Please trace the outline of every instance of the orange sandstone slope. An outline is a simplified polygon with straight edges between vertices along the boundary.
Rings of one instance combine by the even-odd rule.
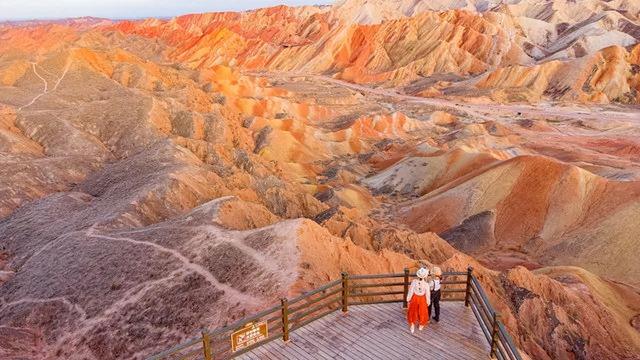
[[[0,357],[31,358],[79,356],[89,358],[141,358],[191,337],[204,326],[220,326],[270,304],[277,297],[296,294],[335,277],[340,272],[387,272],[424,262],[458,270],[473,264],[519,346],[533,358],[635,359],[640,351],[638,289],[610,279],[637,285],[636,244],[640,171],[636,124],[631,116],[601,119],[571,108],[562,117],[490,104],[472,112],[454,102],[415,102],[394,96],[393,91],[448,96],[488,96],[500,100],[561,98],[570,101],[632,101],[638,82],[638,46],[630,46],[639,12],[630,1],[514,2],[507,6],[483,2],[369,1],[364,13],[356,0],[329,7],[273,8],[241,13],[206,14],[110,24],[89,22],[8,24],[0,27],[0,328]],[[402,87],[387,93],[336,81],[326,75],[358,82]],[[535,270],[504,265],[508,256]],[[282,77],[269,74],[270,70],[290,72]]]
[[[240,13],[216,13],[187,15],[168,20],[151,19],[110,24],[101,21],[57,23],[40,26],[28,23],[21,26],[2,25],[3,48],[36,53],[82,36],[84,41],[94,42],[103,36],[117,44],[123,36],[134,35],[157,40],[153,50],[154,54],[199,70],[221,64],[249,69],[327,74],[349,81],[387,86],[403,86],[404,92],[424,96],[442,96],[463,98],[488,97],[500,102],[555,100],[569,101],[638,103],[639,73],[638,44],[638,7],[624,1],[606,2],[592,0],[578,4],[570,1],[550,1],[539,5],[535,1],[523,0],[506,5],[465,2],[431,4],[425,1],[411,3],[399,1],[362,3],[357,0],[351,0],[328,7],[305,7],[293,8],[282,6]],[[55,37],[42,36],[50,32],[57,33]]]
[[[195,68],[203,69],[216,64],[228,64],[248,69],[330,74],[335,77],[355,82],[392,86],[404,85],[407,93],[430,96],[490,97],[498,101],[539,101],[545,99],[572,101],[638,103],[638,40],[640,36],[637,5],[625,1],[606,2],[593,0],[577,3],[570,1],[548,1],[543,3],[527,0],[514,2],[509,5],[481,5],[470,2],[439,3],[394,1],[366,2],[351,0],[330,7],[272,8],[240,13],[188,15],[166,21],[150,20],[119,23],[104,30],[162,39],[169,47],[165,53],[169,58]]]
[[[57,49],[21,70],[24,60],[4,59],[1,70],[10,79],[0,86],[2,109],[0,125],[1,200],[0,317],[0,358],[80,357],[102,359],[143,358],[191,337],[198,328],[222,325],[271,304],[272,300],[323,283],[343,270],[354,272],[395,272],[416,261],[399,252],[386,249],[369,250],[334,235],[311,220],[330,207],[314,197],[315,185],[308,182],[325,169],[321,162],[333,154],[348,155],[352,147],[365,150],[386,134],[403,133],[406,117],[381,114],[376,128],[368,117],[349,115],[364,138],[353,138],[329,125],[345,111],[356,111],[373,105],[354,100],[345,107],[344,96],[327,91],[323,100],[317,91],[317,100],[338,104],[333,107],[298,101],[293,91],[273,86],[264,79],[243,76],[221,65],[201,72],[158,64],[119,48],[89,47],[85,37],[65,50]],[[305,150],[306,158],[297,158],[296,153],[313,145],[302,142],[305,133],[319,138],[315,151]],[[279,144],[289,144],[291,151],[281,152]],[[246,278],[257,280],[249,288],[243,283]],[[276,139],[269,132],[279,132]]]
[[[370,101],[348,91],[315,91],[313,102],[299,102],[297,93],[260,78],[247,77],[221,65],[199,72],[153,63],[124,50],[70,46],[68,50],[57,50],[30,64],[1,87],[2,117],[0,159],[2,166],[0,288],[0,356],[4,358],[58,358],[77,357],[103,359],[142,358],[189,338],[202,327],[217,327],[267,306],[280,296],[293,295],[334,278],[341,270],[354,273],[399,271],[429,254],[440,263],[458,253],[435,234],[407,240],[405,252],[385,228],[389,241],[382,243],[365,230],[350,236],[337,236],[343,223],[373,232],[384,226],[343,205],[353,194],[337,195],[341,216],[330,219],[331,225],[324,228],[313,221],[331,207],[313,196],[319,186],[309,181],[327,170],[324,161],[348,157],[356,151],[370,151],[381,138],[408,136],[411,130],[421,130],[416,121],[401,114],[360,115],[363,109],[376,109]],[[23,61],[6,60],[1,70],[7,74]],[[307,132],[317,143],[301,141]],[[367,193],[353,185],[351,193]],[[432,254],[434,247],[441,249],[437,258]],[[454,265],[463,268],[469,259]],[[279,151],[287,143],[291,151]],[[256,280],[247,287],[245,278]],[[344,173],[347,182],[355,175]],[[333,185],[344,180],[330,178]]]
[[[636,220],[640,215],[640,182],[607,180],[575,166],[567,165],[548,158],[533,156],[521,156],[504,161],[495,162],[448,183],[416,200],[405,203],[399,213],[400,217],[415,230],[442,233],[466,221],[486,222],[491,231],[486,234],[487,239],[478,238],[476,244],[469,244],[467,250],[473,252],[489,241],[497,248],[519,250],[543,263],[577,265],[608,277],[636,285],[640,284],[640,275],[635,256],[640,225]],[[466,234],[462,231],[458,237],[473,237],[478,228],[470,225]],[[477,217],[490,211],[493,216]]]

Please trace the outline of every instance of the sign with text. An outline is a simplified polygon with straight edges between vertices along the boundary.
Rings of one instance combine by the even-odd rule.
[[[248,323],[242,328],[233,332],[231,336],[232,348],[233,352],[243,349],[261,341],[268,337],[268,329],[267,322],[261,322],[257,323]]]

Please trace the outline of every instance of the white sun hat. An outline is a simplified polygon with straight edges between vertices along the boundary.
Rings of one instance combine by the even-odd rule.
[[[429,274],[429,270],[423,267],[418,270],[416,274],[417,276],[418,277],[423,279],[427,277]]]
[[[442,276],[442,271],[440,267],[436,266],[435,266],[432,271],[433,275],[436,276]]]

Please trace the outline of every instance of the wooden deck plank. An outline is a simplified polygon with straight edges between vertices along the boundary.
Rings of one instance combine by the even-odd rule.
[[[364,312],[364,316],[374,319],[381,319],[386,318],[386,320],[378,322],[371,332],[368,333],[364,336],[368,343],[372,343],[379,348],[382,347],[380,354],[388,354],[384,357],[408,357],[415,354],[413,350],[409,347],[404,346],[402,339],[395,337],[398,328],[396,319],[392,317],[403,317],[403,312],[401,307],[397,307],[393,316],[388,316],[383,307],[374,306],[368,311]],[[381,341],[382,339],[386,341]]]
[[[433,336],[447,341],[432,342],[431,345],[442,350],[442,351],[452,349],[446,344],[464,342],[467,346],[476,347],[480,352],[485,347],[484,343],[476,344],[477,342],[475,337],[470,337],[462,332],[466,333],[477,326],[476,320],[470,321],[465,317],[453,317],[446,312],[442,312],[440,322],[438,323],[431,319],[429,325],[424,331],[432,331],[434,332]],[[388,309],[388,317],[394,317],[395,311]],[[448,324],[444,319],[453,319],[456,321]],[[406,330],[408,333],[408,327],[403,320],[400,326],[404,325]],[[468,311],[464,307],[458,311]],[[455,357],[456,353],[454,352],[451,357]],[[416,334],[420,331],[416,330]],[[479,349],[476,345],[480,345]]]
[[[411,335],[406,322],[403,317],[401,322],[395,319],[393,323],[397,328],[401,328],[404,333],[399,333],[394,329],[390,329],[386,330],[384,335],[390,339],[392,344],[402,344],[407,342],[402,340],[404,340],[406,336],[410,336],[415,345],[402,345],[411,349],[411,357],[420,357],[424,358],[427,354],[427,358],[439,359],[443,358],[439,354],[444,351],[434,351],[434,347],[426,342],[423,342],[420,336],[429,329],[428,326],[425,330],[421,331],[417,329],[415,333]],[[447,341],[446,338],[440,337],[439,341]]]
[[[446,344],[451,342],[454,339],[450,339],[447,333],[441,334],[437,334],[436,330],[436,334],[429,334],[429,338],[436,338],[440,341],[433,342],[430,346],[432,349],[436,345],[435,347],[438,352],[443,352],[450,351],[450,346]],[[388,316],[393,319],[394,324],[410,335],[408,327],[404,318],[404,312],[399,313],[395,310],[391,310],[391,312],[387,312]],[[402,337],[399,338],[397,331],[392,331],[387,335],[393,340],[392,344],[402,343]],[[430,331],[430,329],[437,330],[437,329],[439,324],[433,323],[423,331],[426,333]],[[416,329],[416,333],[411,336],[420,337],[424,333]],[[456,352],[451,352],[448,357],[451,358],[458,358]],[[423,347],[421,343],[413,349],[419,349]]]
[[[263,359],[270,359],[268,360],[278,359],[279,354],[270,352],[268,347],[264,346],[262,346],[255,349],[246,355],[254,355],[258,358]]]
[[[291,336],[289,343],[285,344],[287,352],[297,359],[305,359],[332,358],[324,354],[321,347],[317,347],[314,345],[306,341],[305,338]],[[276,348],[271,351],[276,351],[281,348]]]
[[[388,354],[387,358],[392,355],[388,350],[379,344],[374,342],[372,343],[368,334],[373,330],[366,323],[360,326],[361,333],[358,334],[358,338],[351,342],[344,351],[344,356],[348,356],[352,355],[354,357],[368,359],[374,359],[373,354]],[[350,331],[350,329],[346,329],[343,331]]]
[[[238,359],[332,359],[343,360],[410,359],[427,358],[437,360],[489,359],[489,347],[472,312],[460,302],[442,302],[440,322],[436,323],[432,318],[428,327],[422,331],[416,330],[415,334],[410,334],[406,320],[406,312],[401,308],[401,304],[382,304],[351,306],[347,316],[337,311],[290,333],[290,342],[286,344],[280,340],[275,340],[248,353],[241,355]]]
[[[350,318],[350,316],[338,315],[342,318],[337,318],[337,321],[333,322],[328,330],[332,333],[332,339],[341,339],[341,345],[339,349],[339,353],[346,353],[352,348],[361,350],[362,353],[367,352],[367,349],[357,345],[358,342],[361,338],[364,331],[368,331],[369,327],[367,323],[358,323],[353,320],[367,321],[365,316],[361,316],[356,319]]]
[[[333,323],[329,329],[324,330],[332,333],[332,339],[340,339],[341,343],[339,347],[333,347],[336,351],[336,355],[340,355],[345,358],[345,354],[349,352],[358,352],[361,354],[361,358],[369,359],[370,358],[364,354],[370,351],[362,347],[358,342],[361,338],[362,328],[354,327],[349,327],[348,324],[353,320],[348,318],[344,318]],[[343,339],[339,338],[343,337]]]
[[[374,354],[388,358],[396,356],[403,351],[399,351],[388,344],[380,342],[380,329],[375,326],[370,326],[370,323],[365,323],[360,326],[365,330],[355,343],[357,344],[356,348],[361,352],[369,353],[368,358],[375,358]],[[366,314],[370,316],[375,314]]]
[[[333,359],[335,357],[336,353],[331,341],[326,339],[326,334],[321,333],[317,326],[322,323],[311,323],[295,332],[297,332],[294,341],[300,342],[304,344],[309,344],[310,341],[313,341],[312,346],[316,347],[317,351],[314,353],[321,357]],[[327,316],[333,316],[333,314]]]
[[[424,335],[429,333],[428,338],[424,342],[431,348],[439,353],[449,352],[447,358],[456,360],[460,359],[457,352],[451,348],[450,344],[457,340],[452,338],[452,332],[444,332],[440,331],[440,324],[431,320],[430,324],[422,331],[416,329],[416,333],[412,335],[421,339],[424,340]],[[392,312],[388,316],[396,319],[396,325],[403,327],[406,332],[410,334],[406,320],[402,319],[399,323]],[[462,323],[455,325],[458,327],[467,326],[467,324]],[[397,338],[396,334],[390,334],[395,338]],[[437,339],[440,341],[430,341],[433,339]],[[399,341],[402,339],[397,339],[395,340]]]
[[[334,324],[340,320],[342,316],[339,311],[326,316],[325,318],[311,323],[304,327],[292,332],[292,340],[300,342],[304,344],[308,347],[312,347],[317,349],[317,353],[321,356],[333,359],[340,351],[339,347],[335,346],[336,341],[331,337],[347,339],[350,334],[342,334],[333,332],[331,328],[327,329],[325,321],[328,321]]]

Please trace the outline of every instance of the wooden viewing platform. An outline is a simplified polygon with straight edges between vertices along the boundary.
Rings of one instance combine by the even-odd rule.
[[[442,302],[441,307],[440,323],[431,319],[429,325],[422,331],[416,330],[414,334],[409,333],[405,313],[400,304],[391,303],[366,305],[350,308],[346,316],[340,312],[335,312],[292,333],[289,342],[274,341],[253,350],[237,358],[245,360],[283,359],[423,359],[444,360],[485,359],[489,357],[490,347],[483,335],[480,327],[471,310],[461,302]]]
[[[172,359],[191,360],[200,359],[211,360],[236,358],[245,359],[403,359],[422,358],[451,360],[494,358],[501,360],[522,360],[518,350],[497,313],[493,308],[470,267],[466,272],[445,272],[441,281],[442,293],[440,322],[431,321],[426,329],[410,334],[406,320],[407,295],[410,282],[415,275],[405,269],[404,273],[361,275],[342,274],[341,278],[291,299],[283,298],[278,305],[220,328],[202,331],[200,336],[161,353],[151,356],[151,360]]]

